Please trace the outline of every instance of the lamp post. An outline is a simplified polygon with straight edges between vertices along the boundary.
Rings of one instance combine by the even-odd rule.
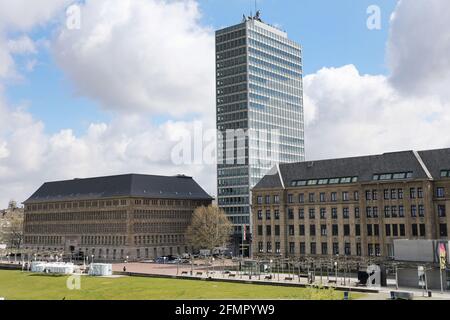
[[[336,261],[334,262],[335,270],[335,275],[336,285],[337,287],[338,279],[338,262]]]

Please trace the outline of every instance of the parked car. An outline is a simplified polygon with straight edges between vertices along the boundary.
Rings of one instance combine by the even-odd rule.
[[[166,257],[162,256],[164,257],[159,257],[155,259],[155,263],[160,264],[164,264],[168,263],[169,260],[168,257]]]

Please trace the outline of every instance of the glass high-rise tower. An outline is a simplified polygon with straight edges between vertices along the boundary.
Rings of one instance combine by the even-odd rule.
[[[263,22],[258,12],[255,17],[244,17],[242,23],[216,31],[216,63],[218,154],[218,204],[229,216],[235,227],[235,253],[242,253],[241,248],[248,254],[249,242],[241,237],[251,232],[251,199],[250,192],[253,186],[276,164],[304,161],[304,132],[302,70],[302,46],[287,38],[287,33]],[[242,229],[243,225],[247,228],[245,233]]]

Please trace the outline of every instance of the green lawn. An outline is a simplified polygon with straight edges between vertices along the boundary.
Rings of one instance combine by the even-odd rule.
[[[97,278],[85,276],[81,277],[81,290],[68,290],[66,284],[67,276],[50,276],[25,273],[18,271],[6,271],[0,270],[0,297],[4,297],[9,300],[60,300],[64,298],[68,300],[170,300],[197,299],[296,299],[300,300],[311,299],[317,300],[322,299],[343,299],[343,293],[331,290],[325,290],[268,286],[226,283],[205,281],[146,278],[136,277],[108,278]],[[352,294],[351,298],[361,297],[361,294]]]

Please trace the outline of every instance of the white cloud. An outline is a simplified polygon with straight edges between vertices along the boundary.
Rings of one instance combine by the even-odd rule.
[[[36,0],[32,1],[26,0],[0,0],[0,81],[15,79],[19,79],[21,76],[17,70],[17,66],[13,56],[17,54],[34,54],[37,52],[35,42],[26,35],[20,33],[25,33],[38,25],[43,25],[53,18],[57,12],[61,11],[70,1],[68,0]],[[33,64],[30,61],[25,64],[25,70],[30,71],[34,68]],[[9,33],[22,34],[16,38],[10,39]]]
[[[436,95],[445,101],[450,99],[450,47],[450,11],[448,7],[449,3],[445,0],[418,0],[410,1],[400,0],[391,21],[391,30],[388,45],[388,59],[392,74],[390,79],[395,87],[404,94],[410,96]]]
[[[44,181],[51,180],[134,172],[171,175],[181,173],[192,175],[211,193],[215,193],[215,166],[188,165],[176,166],[171,162],[171,153],[178,137],[192,131],[192,121],[170,121],[157,125],[145,118],[149,115],[168,114],[178,116],[198,112],[207,129],[214,127],[214,56],[213,37],[210,30],[200,25],[198,8],[194,1],[174,1],[88,0],[82,10],[82,30],[60,29],[55,40],[51,45],[57,61],[73,82],[78,93],[101,102],[104,107],[117,111],[110,123],[93,123],[82,135],[77,135],[70,128],[51,135],[45,134],[45,126],[25,110],[12,108],[3,100],[0,87],[0,206],[12,198],[23,200]],[[325,68],[305,78],[305,106],[307,157],[313,159],[357,155],[407,149],[424,149],[450,146],[450,103],[445,100],[447,77],[450,72],[448,61],[449,27],[436,17],[422,21],[419,12],[431,15],[444,1],[430,0],[401,1],[396,11],[388,47],[392,76],[361,75],[355,66],[351,65],[335,68]],[[4,35],[0,45],[0,77],[14,70],[14,60],[7,46],[8,40]],[[427,24],[421,28],[431,31],[420,38],[408,35],[417,20]],[[50,15],[45,11],[31,15],[41,25]],[[10,24],[21,30],[28,30],[32,27],[22,20]],[[425,46],[430,46],[430,61],[423,61],[424,67],[415,68],[415,64],[426,58]],[[30,45],[24,52],[32,52]],[[427,43],[423,48],[420,41]]]
[[[214,38],[212,30],[199,25],[200,13],[196,1],[168,1],[152,0],[144,1],[122,0],[87,0],[81,9],[81,30],[61,29],[54,45],[53,49],[56,60],[73,82],[78,93],[100,102],[105,108],[123,112],[146,111],[156,114],[167,114],[177,117],[192,113],[208,114],[212,115],[214,111]]]
[[[48,23],[48,21],[54,18],[56,13],[60,11],[73,0],[13,0],[15,1],[7,0],[0,0],[0,29],[7,32],[12,31],[20,31],[24,32],[29,31],[37,25],[42,25]]]
[[[5,101],[0,82],[0,208],[12,198],[23,201],[44,181],[134,172],[139,173],[172,175],[182,173],[192,175],[210,192],[215,192],[214,166],[190,165],[173,165],[171,157],[172,148],[179,142],[179,137],[192,130],[193,121],[168,121],[157,126],[145,115],[161,113],[177,114],[199,113],[207,126],[214,127],[214,50],[212,33],[198,24],[199,12],[195,1],[151,1],[142,1],[88,1],[82,12],[82,30],[73,32],[60,29],[56,42],[51,45],[65,72],[73,78],[75,86],[81,94],[89,96],[120,112],[114,114],[111,123],[93,123],[82,135],[76,135],[70,128],[51,135],[45,133],[45,124],[39,121],[25,109],[11,106]],[[29,2],[19,1],[6,9],[5,2],[0,1],[0,8],[9,10],[0,12],[0,70],[0,77],[9,80],[19,76],[14,56],[19,54],[33,55],[44,45],[48,44],[45,39],[34,41],[25,33],[37,25],[44,25],[68,1],[63,1],[51,8],[41,8],[44,2]],[[19,32],[19,37],[8,40],[7,31]],[[25,61],[31,71],[37,61],[31,58]],[[85,90],[83,81],[93,86],[95,91]],[[16,14],[22,10],[25,17]],[[145,110],[140,115],[136,110]]]
[[[306,150],[308,159],[316,159],[369,154],[411,149],[424,149],[450,147],[450,90],[450,36],[450,12],[447,8],[448,4],[446,0],[421,0],[407,1],[401,0],[391,18],[391,27],[387,53],[391,74],[387,76],[377,75],[361,75],[355,66],[351,65],[338,68],[325,68],[305,78],[305,88]]]
[[[358,71],[353,65],[337,68],[327,68],[305,78],[305,109],[315,108],[316,113],[315,117],[307,122],[306,135],[306,150],[308,159],[318,159],[369,154],[410,149],[419,149],[438,148],[450,146],[450,116],[448,112],[450,104],[445,104],[435,97],[426,96],[422,97],[406,97],[399,93],[384,76],[360,75]]]
[[[191,165],[174,165],[171,158],[171,150],[178,142],[179,134],[185,132],[191,132],[191,122],[168,122],[155,127],[149,121],[133,115],[118,117],[109,124],[101,123],[93,123],[83,135],[77,137],[70,128],[51,135],[46,134],[42,123],[33,118],[30,114],[23,110],[15,110],[0,104],[0,108],[8,123],[0,131],[0,207],[5,206],[11,197],[23,201],[44,182],[57,180],[126,173],[136,173],[170,175],[183,174],[191,175],[209,191],[214,193],[215,187],[214,174],[215,166]]]
[[[19,38],[15,39],[10,39],[8,42],[8,48],[10,53],[15,54],[36,54],[37,50],[35,46],[34,41],[27,36],[24,35]]]

